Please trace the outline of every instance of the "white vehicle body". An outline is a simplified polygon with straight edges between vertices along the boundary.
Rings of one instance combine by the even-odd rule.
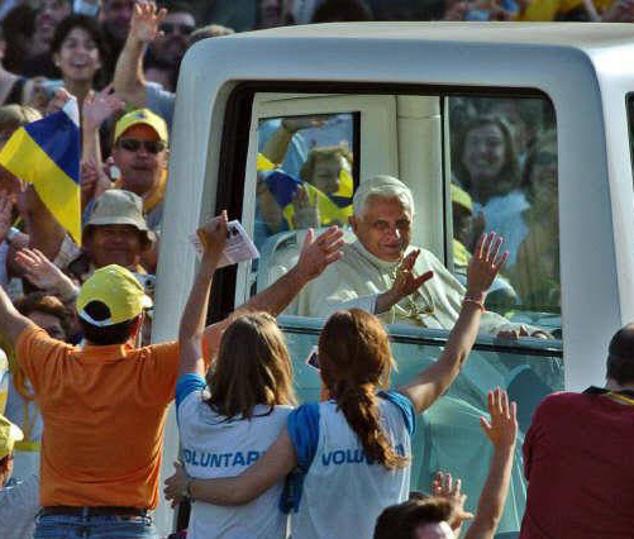
[[[360,181],[376,173],[389,173],[400,177],[413,188],[424,225],[414,228],[414,240],[446,260],[447,217],[443,210],[447,184],[442,105],[444,91],[509,95],[541,95],[552,103],[557,125],[561,322],[565,390],[577,391],[603,380],[607,341],[616,329],[634,318],[634,197],[626,101],[634,86],[634,29],[631,25],[471,23],[373,23],[291,27],[208,40],[196,44],[184,59],[178,86],[169,183],[162,235],[153,340],[174,339],[195,271],[196,256],[188,238],[204,218],[222,209],[225,175],[237,169],[224,161],[228,133],[232,133],[232,94],[247,83],[253,87],[247,139],[243,137],[245,161],[230,181],[244,185],[239,218],[248,231],[253,231],[258,118],[358,110],[362,116]],[[245,301],[252,277],[247,266],[237,269],[236,285],[226,303]],[[163,475],[168,474],[178,445],[175,423],[171,418],[167,430]],[[171,514],[163,502],[156,521],[164,530],[171,526]],[[393,332],[415,340],[418,330],[396,328]],[[302,319],[289,319],[288,328],[302,327]]]

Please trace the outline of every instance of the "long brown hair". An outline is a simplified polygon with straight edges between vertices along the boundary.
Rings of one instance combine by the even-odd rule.
[[[327,321],[321,333],[319,341],[319,356],[322,378],[350,426],[359,439],[367,456],[389,469],[403,468],[409,459],[396,453],[382,427],[380,420],[380,412],[375,394],[377,386],[386,387],[393,364],[388,337],[380,321],[372,315],[359,309],[337,311]]]
[[[236,318],[223,334],[214,368],[209,372],[207,380],[211,395],[207,402],[216,412],[230,418],[237,416],[248,419],[252,417],[255,405],[260,404],[268,405],[271,412],[275,405],[283,404],[294,405],[296,401],[292,385],[292,368],[289,354],[282,334],[274,318],[268,314],[263,312],[246,314]]]

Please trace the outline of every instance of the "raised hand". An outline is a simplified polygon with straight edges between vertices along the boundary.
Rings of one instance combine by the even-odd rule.
[[[483,234],[477,242],[474,252],[467,269],[467,296],[477,299],[483,303],[483,297],[504,265],[509,255],[508,250],[500,254],[500,249],[504,240],[496,235],[493,231],[487,235]]]
[[[63,299],[67,299],[74,294],[76,288],[68,276],[66,275],[38,249],[23,248],[16,253],[15,258],[16,263],[24,270],[24,276],[35,286],[43,290],[59,293]]]
[[[160,33],[159,27],[163,20],[167,14],[167,10],[163,8],[159,10],[154,2],[137,2],[134,7],[132,18],[130,24],[129,39],[135,39],[142,43],[151,43]]]
[[[99,197],[104,192],[111,187],[111,181],[100,166],[96,164],[94,158],[81,162],[80,173],[80,182],[82,205],[82,209],[91,200]]]
[[[473,518],[473,514],[465,510],[464,507],[467,497],[461,490],[461,480],[457,479],[454,481],[451,474],[440,471],[438,471],[433,479],[431,487],[433,495],[444,498],[450,501],[454,508],[453,519],[449,523],[457,538],[460,536],[460,529],[463,522]]]
[[[94,130],[99,128],[103,122],[117,112],[123,109],[124,105],[124,101],[113,93],[113,87],[111,83],[99,92],[90,92],[84,100],[82,107],[82,120],[84,129]]]
[[[299,259],[296,266],[304,281],[308,281],[315,278],[323,272],[327,266],[344,256],[340,248],[344,245],[343,232],[338,226],[331,226],[315,240],[313,228],[308,230],[303,244]]]
[[[417,277],[413,271],[417,259],[420,253],[419,248],[409,253],[403,260],[399,266],[396,273],[396,277],[390,291],[394,294],[395,303],[419,289],[425,282],[433,277],[433,271],[428,271]]]
[[[203,260],[210,259],[217,263],[223,252],[227,239],[228,230],[227,225],[228,222],[227,213],[224,209],[220,215],[210,220],[197,230],[197,235],[200,240],[203,250]]]
[[[480,424],[486,435],[496,449],[512,449],[516,442],[518,427],[516,416],[516,402],[509,402],[509,400],[507,392],[497,387],[495,390],[488,393],[488,408],[490,416],[490,420],[484,417],[480,417]]]
[[[320,217],[318,205],[318,200],[317,196],[312,204],[310,200],[307,189],[302,186],[297,189],[293,196],[292,204],[294,209],[293,222],[295,228],[297,229],[316,228],[320,226]]]

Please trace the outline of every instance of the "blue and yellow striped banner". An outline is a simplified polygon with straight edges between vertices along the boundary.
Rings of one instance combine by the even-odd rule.
[[[77,244],[81,246],[80,156],[80,134],[77,103],[75,99],[71,99],[62,110],[18,129],[11,137],[0,153],[0,164],[20,180],[32,184],[42,201],[60,224],[66,229]]]

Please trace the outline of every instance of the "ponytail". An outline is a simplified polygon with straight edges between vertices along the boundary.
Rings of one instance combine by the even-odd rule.
[[[360,309],[352,309],[348,311],[338,311],[329,318],[320,336],[319,345],[319,354],[322,377],[350,427],[357,436],[367,457],[389,469],[402,468],[407,466],[408,457],[397,454],[382,426],[380,410],[375,393],[378,386],[384,386],[388,380],[393,361],[386,332],[376,317]]]
[[[380,463],[389,470],[405,467],[409,461],[407,457],[397,454],[390,441],[383,430],[380,419],[380,413],[375,392],[375,386],[371,384],[358,385],[354,386],[342,383],[342,390],[335,395],[337,404],[347,420],[348,424],[355,433],[361,443],[367,457],[372,461]]]

